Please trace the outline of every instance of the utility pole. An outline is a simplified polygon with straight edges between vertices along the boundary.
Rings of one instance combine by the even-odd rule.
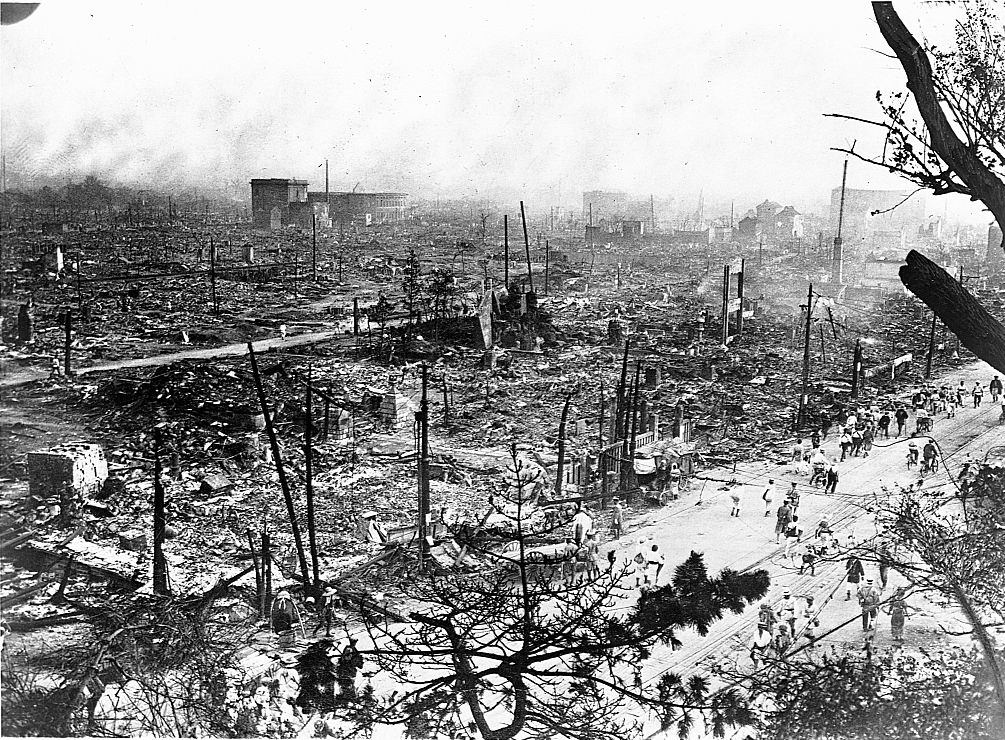
[[[727,345],[729,325],[728,319],[729,311],[729,297],[730,269],[730,265],[724,265],[723,276],[722,299],[721,341],[721,345]]]
[[[359,333],[360,318],[359,301],[358,297],[353,297],[353,336],[358,341]]]
[[[329,219],[330,217],[330,201],[329,178],[329,171],[328,160],[326,157],[325,162],[325,184],[326,204],[329,208]]]
[[[282,460],[281,451],[261,379],[256,356],[251,342],[248,342],[249,357],[257,396],[264,420],[265,426],[285,503],[297,553],[302,579],[306,585],[310,583],[310,577],[300,529],[298,523],[290,486]]]
[[[550,248],[549,241],[547,238],[545,241],[545,281],[544,292],[546,296],[549,295],[549,284],[550,262]]]
[[[736,324],[738,337],[742,335],[743,327],[743,308],[744,288],[745,266],[745,259],[741,259],[741,268],[738,277],[738,300],[739,304],[737,314],[737,322]]]
[[[211,294],[214,316],[218,314],[218,308],[216,284],[215,258],[216,252],[212,237],[209,240]]]
[[[312,214],[312,279],[316,284],[317,280],[317,223],[316,214]]]
[[[316,541],[316,528],[314,504],[313,471],[313,439],[312,369],[309,364],[307,377],[304,443],[305,461],[305,492],[307,507],[307,522],[309,546],[312,564],[313,587],[316,592],[319,588],[320,581],[318,553]]]
[[[165,493],[161,478],[162,474],[161,455],[161,437],[160,430],[155,430],[154,439],[154,494],[153,515],[154,519],[153,546],[153,590],[155,594],[168,594],[167,575],[167,564],[163,549],[166,525],[166,511]]]
[[[935,348],[935,340],[937,320],[937,316],[933,310],[932,317],[932,321],[930,334],[928,354],[926,364],[925,378],[926,380],[931,378],[933,359]]]
[[[524,201],[520,200],[521,217],[525,246],[526,264],[527,262],[529,290],[533,293],[534,289],[531,262],[529,247],[529,241],[526,220],[524,205]]]
[[[797,426],[801,427],[805,421],[806,408],[808,401],[808,391],[810,367],[810,338],[812,314],[812,309],[813,287],[810,282],[807,296],[806,313],[806,322],[804,336],[803,360],[801,390],[799,402],[799,407],[797,419]]]
[[[509,288],[509,253],[508,230],[508,215],[504,215],[504,287],[508,292]]]
[[[848,159],[847,155],[843,165],[843,170],[839,211],[839,217],[837,233],[834,239],[832,258],[831,281],[838,284],[843,283],[843,252],[842,239],[843,211],[845,199],[847,170],[848,166]],[[854,150],[854,142],[851,149]]]
[[[853,356],[853,367],[851,387],[851,398],[858,398],[860,380],[862,369],[863,360],[862,355],[861,340],[857,338]]]
[[[429,459],[428,436],[428,365],[422,364],[421,371],[422,392],[419,412],[415,415],[420,427],[420,447],[418,459],[418,492],[419,504],[418,508],[419,572],[425,572],[429,552],[428,531],[430,502],[429,497]]]

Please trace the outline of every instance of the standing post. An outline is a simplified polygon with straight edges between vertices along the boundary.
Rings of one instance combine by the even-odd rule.
[[[722,302],[721,339],[721,345],[727,345],[729,324],[728,320],[729,310],[729,297],[730,269],[729,265],[725,265],[723,273]]]
[[[353,334],[354,338],[358,339],[359,333],[360,316],[359,305],[359,301],[358,297],[354,297],[353,302]]]
[[[264,391],[253,345],[249,341],[248,348],[256,392],[265,422],[265,426],[285,503],[297,552],[302,578],[305,585],[311,584],[301,533],[298,524],[291,491],[284,467],[282,463],[281,452]]]
[[[316,529],[314,503],[313,474],[313,463],[312,459],[313,445],[312,368],[309,364],[307,379],[304,447],[305,457],[305,490],[307,506],[307,521],[309,545],[312,562],[312,572],[314,589],[318,590],[320,581],[319,572],[319,564],[316,540]]]
[[[801,390],[799,402],[799,407],[797,419],[797,426],[802,426],[805,420],[806,408],[808,401],[808,391],[810,364],[810,339],[812,306],[813,290],[812,283],[810,283],[807,296],[806,313],[806,322],[804,334],[803,360]]]
[[[214,316],[218,313],[218,307],[216,285],[215,256],[216,252],[212,237],[209,240],[211,294]]]
[[[528,280],[530,292],[534,292],[534,288],[529,247],[529,241],[524,206],[522,199],[520,202],[521,217],[525,247],[525,251],[528,274]]]
[[[626,340],[620,379],[616,392],[615,407],[615,420],[614,441],[621,439],[625,434],[625,426],[623,418],[627,406],[626,395],[627,375],[630,340]]]
[[[161,480],[162,470],[160,457],[161,447],[161,436],[159,430],[155,430],[154,439],[154,508],[153,515],[154,519],[153,546],[153,590],[155,594],[168,594],[166,559],[163,552],[163,545],[165,537],[166,517],[165,491]]]
[[[508,215],[504,215],[504,286],[507,291],[509,290],[509,253],[508,230]]]
[[[606,411],[606,398],[605,400],[603,381],[601,377],[600,386],[598,430],[598,450],[602,455],[604,443],[604,418]]]
[[[64,374],[68,377],[71,373],[72,334],[72,309],[67,308],[64,318],[65,343],[64,350]]]
[[[312,280],[317,283],[317,231],[316,214],[312,214]]]
[[[549,294],[549,282],[550,260],[550,251],[549,240],[545,239],[545,281],[544,292],[546,296]]]
[[[859,381],[862,369],[862,356],[861,343],[860,339],[856,339],[856,343],[853,356],[853,367],[851,385],[851,398],[857,398],[859,391]]]
[[[926,364],[925,379],[930,379],[932,371],[933,359],[935,348],[935,338],[936,332],[937,316],[933,310],[928,353]]]
[[[741,268],[738,277],[737,284],[739,308],[738,306],[736,328],[738,337],[742,335],[743,327],[743,308],[744,288],[745,266],[745,259],[741,259]]]
[[[77,261],[77,268],[76,283],[77,297],[78,311],[82,311],[82,301],[81,278],[81,263],[82,261],[80,252],[78,252]]]
[[[637,437],[639,429],[639,413],[640,387],[641,383],[640,376],[642,363],[638,360],[636,367],[631,415],[631,426],[628,450],[628,458],[625,464],[625,479],[627,488],[633,488],[635,480],[634,462],[637,445]],[[634,494],[629,494],[630,498]]]
[[[419,572],[425,572],[429,551],[428,535],[429,513],[429,464],[428,427],[428,365],[422,364],[421,371],[422,392],[419,412],[415,415],[420,426],[420,441],[418,479],[418,492],[419,504],[418,508]]]
[[[962,289],[964,282],[964,270],[963,265],[960,265],[958,273],[958,280]],[[958,333],[956,336],[955,349],[955,354],[958,358],[960,350],[960,341]]]
[[[564,481],[564,468],[566,445],[566,434],[568,414],[571,402],[574,392],[567,393],[560,420],[560,424],[558,434],[558,465],[554,490],[557,498],[561,497]]]

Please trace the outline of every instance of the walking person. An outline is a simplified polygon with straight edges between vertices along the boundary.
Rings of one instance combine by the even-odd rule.
[[[874,432],[872,426],[868,425],[862,432],[862,445],[863,457],[869,457],[874,441]]]
[[[774,479],[770,479],[762,495],[762,499],[765,503],[765,517],[769,517],[771,515],[772,503],[775,492],[775,484]]]
[[[331,587],[327,587],[322,594],[322,600],[319,608],[318,619],[313,635],[317,635],[323,625],[325,632],[325,638],[330,637],[334,610],[334,602],[337,595],[335,589]]]
[[[879,433],[883,434],[885,439],[889,439],[889,427],[891,422],[891,418],[889,412],[883,411],[878,420],[878,427]]]
[[[809,483],[815,486],[824,481],[825,474],[828,460],[822,448],[818,448],[811,458],[811,466],[812,472]]]
[[[563,582],[570,587],[574,585],[576,569],[576,558],[579,548],[574,541],[572,537],[566,537],[564,546],[562,552],[562,572]]]
[[[792,510],[787,500],[778,507],[776,514],[776,522],[775,526],[776,544],[779,544],[779,538],[786,530],[792,519]]]
[[[836,493],[836,488],[839,481],[839,474],[836,465],[833,464],[828,467],[826,475],[826,480],[824,490],[824,494],[830,494],[832,495]]]
[[[616,540],[621,538],[622,532],[624,511],[620,499],[616,499],[612,508],[612,516],[611,529],[612,535]]]
[[[790,490],[788,493],[788,498],[792,511],[793,515],[797,514],[800,501],[800,495],[797,489],[796,483],[792,481]]]
[[[773,641],[773,647],[778,657],[783,657],[791,646],[792,640],[789,634],[787,624],[783,623],[779,625],[779,631]]]
[[[879,592],[874,585],[873,578],[870,577],[858,590],[858,599],[861,610],[862,624],[863,631],[873,630],[878,612],[880,596]]]
[[[815,564],[817,557],[816,547],[812,544],[807,545],[806,549],[802,556],[799,570],[799,574],[802,575],[807,568],[810,576],[815,576]]]
[[[863,440],[863,431],[857,428],[852,431],[851,436],[852,443],[851,452],[852,456],[860,456]]]
[[[850,435],[847,430],[842,433],[839,441],[841,452],[840,461],[845,461],[852,447],[853,442],[851,434]]]
[[[799,462],[803,459],[804,447],[802,438],[797,438],[791,449],[791,462]]]
[[[739,517],[741,496],[742,484],[737,484],[732,489],[730,496],[732,503],[731,517]]]
[[[960,380],[957,389],[956,387],[957,405],[962,408],[964,402],[964,398],[967,394],[964,380]]]
[[[820,447],[821,441],[821,433],[819,429],[813,431],[810,439],[811,441],[811,447],[812,451],[816,451]]]
[[[852,554],[846,559],[846,569],[847,591],[846,600],[851,600],[851,595],[853,587],[857,590],[860,582],[864,574],[864,567],[861,561],[856,555]]]
[[[793,515],[791,520],[787,526],[785,532],[786,540],[784,556],[791,561],[791,557],[790,552],[792,547],[800,542],[803,531],[801,526],[798,522],[799,518],[798,515]]]
[[[895,642],[903,642],[903,633],[908,609],[905,602],[905,588],[901,586],[896,589],[886,610],[891,616],[891,635]]]
[[[982,387],[979,382],[975,382],[974,387],[972,391],[973,401],[973,408],[980,408],[982,401],[983,391]]]
[[[992,380],[989,384],[989,391],[991,395],[993,403],[997,404],[1003,392],[1003,385],[998,376],[994,376]]]
[[[899,405],[895,412],[895,418],[897,425],[897,430],[896,437],[900,437],[905,431],[905,427],[908,417],[908,413],[903,405]]]
[[[636,583],[636,587],[642,587],[642,578],[646,578],[648,584],[648,574],[647,570],[648,564],[648,556],[646,550],[646,540],[640,537],[636,552],[633,558],[635,571]]]
[[[792,598],[790,589],[785,589],[783,593],[783,597],[776,610],[783,622],[787,623],[792,634],[795,635],[796,611],[796,601]]]
[[[772,633],[770,627],[764,623],[759,621],[756,632],[752,640],[749,655],[755,669],[758,669],[772,643]]]
[[[658,585],[658,578],[665,564],[665,556],[660,550],[658,545],[653,543],[647,556],[647,562],[646,583],[649,584],[650,573],[652,573],[652,584],[654,587]]]

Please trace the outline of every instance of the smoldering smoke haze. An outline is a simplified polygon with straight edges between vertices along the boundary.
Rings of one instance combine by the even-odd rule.
[[[882,44],[865,5],[778,3],[643,4],[638,6],[501,4],[457,5],[384,4],[369,8],[320,3],[84,3],[44,3],[27,21],[2,29],[3,139],[9,185],[56,182],[95,174],[112,183],[171,188],[228,188],[262,176],[294,176],[323,184],[319,162],[330,159],[333,188],[402,189],[414,194],[541,198],[572,204],[583,189],[598,187],[671,194],[687,190],[799,202],[820,201],[838,177],[841,157],[828,150],[852,135],[821,114],[837,110],[871,114],[874,90],[899,84],[895,66],[872,51]]]

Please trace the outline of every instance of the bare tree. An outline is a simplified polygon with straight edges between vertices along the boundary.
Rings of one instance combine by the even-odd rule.
[[[845,115],[837,116],[865,123],[884,129],[882,155],[871,157],[848,149],[847,153],[899,175],[936,194],[960,193],[986,205],[1005,232],[1005,61],[1000,18],[984,0],[963,4],[965,16],[958,22],[955,47],[947,50],[925,49],[903,22],[890,1],[873,2],[873,10],[881,33],[906,73],[909,96],[899,92],[888,98],[878,95],[884,114],[879,122]],[[997,369],[1005,373],[1005,329],[947,273],[913,250],[899,273],[905,285],[935,311],[966,347]],[[912,106],[921,121],[913,119]]]
[[[486,740],[516,738],[620,738],[637,736],[648,718],[664,729],[675,727],[685,734],[702,718],[719,735],[727,725],[748,723],[751,715],[741,694],[735,691],[711,692],[705,678],[665,675],[652,686],[641,685],[639,668],[658,644],[679,646],[678,630],[693,628],[702,634],[727,611],[738,612],[767,591],[769,577],[764,570],[744,575],[728,569],[710,577],[700,554],[694,553],[677,568],[670,584],[645,592],[634,605],[628,584],[632,567],[627,560],[582,576],[563,567],[560,581],[549,556],[557,547],[544,544],[565,524],[544,516],[530,503],[539,484],[514,448],[510,451],[516,480],[492,502],[495,525],[484,519],[481,527],[456,535],[481,566],[473,573],[439,573],[417,577],[409,584],[409,600],[422,605],[409,613],[406,625],[370,618],[371,656],[401,689],[388,695],[373,695],[345,716],[369,729],[378,724],[404,724],[412,736],[427,737],[455,729],[465,713]]]

